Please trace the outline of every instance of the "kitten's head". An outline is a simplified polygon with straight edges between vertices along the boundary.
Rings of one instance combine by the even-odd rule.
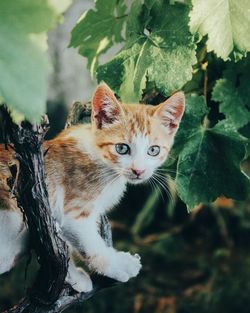
[[[185,100],[183,92],[178,92],[164,102],[156,106],[137,104],[121,104],[116,98],[107,85],[103,84],[98,86],[94,94],[92,102],[92,126],[95,133],[96,143],[98,149],[104,162],[108,163],[117,173],[125,177],[128,182],[136,184],[144,181],[150,178],[158,167],[163,164],[167,158],[185,108]]]

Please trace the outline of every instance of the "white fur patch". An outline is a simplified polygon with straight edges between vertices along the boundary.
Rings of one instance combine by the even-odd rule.
[[[94,213],[98,216],[113,208],[120,200],[126,188],[126,183],[125,178],[121,177],[122,178],[115,179],[112,183],[112,181],[106,185],[98,197],[92,202],[92,206],[94,207]]]
[[[69,262],[68,273],[66,279],[66,280],[76,291],[81,292],[90,292],[93,288],[92,282],[89,275],[82,269],[81,268],[77,268],[72,261]]]
[[[0,274],[9,271],[13,267],[16,260],[24,251],[26,247],[25,246],[26,242],[27,232],[26,228],[24,227],[21,213],[10,211],[0,209],[0,269]]]

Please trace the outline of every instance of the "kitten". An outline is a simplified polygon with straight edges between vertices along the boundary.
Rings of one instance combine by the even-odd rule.
[[[139,273],[141,266],[139,256],[124,252],[118,251],[112,247],[108,248],[98,232],[98,221],[101,214],[107,212],[119,202],[126,188],[127,183],[136,184],[144,182],[152,176],[154,172],[167,158],[184,111],[185,101],[183,93],[179,92],[158,106],[142,105],[124,105],[119,102],[106,84],[99,85],[93,95],[91,124],[75,126],[63,131],[54,139],[44,143],[44,149],[48,149],[45,159],[46,179],[52,211],[53,215],[61,227],[64,238],[70,247],[71,251],[76,251],[85,256],[89,267],[97,272],[120,281],[125,282]],[[7,163],[13,161],[13,152],[4,149],[3,144],[0,149],[0,274],[10,270],[14,265],[16,261],[25,251],[28,236],[26,227],[23,222],[22,215],[17,207],[15,199],[11,198],[6,180],[10,175]],[[72,261],[70,261],[67,280],[78,291],[91,291],[92,283],[88,275],[82,270],[77,269]]]

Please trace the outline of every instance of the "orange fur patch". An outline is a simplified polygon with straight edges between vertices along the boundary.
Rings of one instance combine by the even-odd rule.
[[[77,216],[74,218],[77,219],[85,218],[89,217],[90,213],[88,212],[82,211],[84,212],[82,212]]]
[[[7,150],[3,144],[0,144],[0,209],[11,210],[19,210],[17,207],[17,203],[15,198],[13,196],[10,191],[10,188],[7,182],[7,180],[11,178],[11,173],[9,169],[9,164],[12,163],[16,164],[18,168],[18,162],[14,157],[14,151],[10,148]]]

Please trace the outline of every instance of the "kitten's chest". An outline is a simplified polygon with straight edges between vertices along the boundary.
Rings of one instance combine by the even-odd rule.
[[[97,194],[92,204],[93,210],[97,213],[103,213],[113,208],[119,202],[123,195],[126,189],[126,184],[124,179],[123,178],[119,178],[113,182],[107,183],[106,185],[99,194]]]
[[[113,208],[119,201],[123,195],[126,188],[126,183],[124,178],[119,178],[114,181],[111,176],[110,180],[106,180],[102,182],[97,184],[89,183],[87,188],[79,190],[77,186],[71,185],[70,187],[71,193],[64,192],[64,197],[63,206],[60,210],[67,214],[70,214],[75,217],[80,216],[85,216],[91,214],[99,215],[104,213]],[[57,192],[55,199],[62,199],[62,194]],[[61,189],[65,190],[65,186]],[[58,201],[54,201],[55,205]]]

